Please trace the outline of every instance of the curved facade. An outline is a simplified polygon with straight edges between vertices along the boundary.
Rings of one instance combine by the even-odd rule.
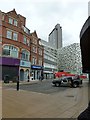
[[[80,34],[80,42],[81,50],[82,58],[83,72],[86,73],[90,73],[90,18],[89,16],[82,28]]]

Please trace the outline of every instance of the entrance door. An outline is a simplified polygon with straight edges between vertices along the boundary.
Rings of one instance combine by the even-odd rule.
[[[23,81],[24,79],[24,70],[22,68],[20,71],[20,80]]]
[[[26,80],[28,80],[29,70],[27,69],[24,74],[25,81]]]

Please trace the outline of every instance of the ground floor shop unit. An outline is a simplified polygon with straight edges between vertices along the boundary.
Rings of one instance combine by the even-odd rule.
[[[55,72],[57,72],[57,69],[52,68],[48,68],[44,67],[43,73],[44,75],[44,79],[54,79],[55,77]]]
[[[33,78],[33,80],[39,79],[38,80],[42,77],[41,76],[43,77],[43,66],[39,66],[31,65],[31,75]]]
[[[20,60],[15,58],[2,57],[1,59],[0,57],[1,61],[0,59],[1,63],[0,64],[2,67],[2,80],[8,79],[10,81],[16,81],[18,78],[19,74],[19,70]]]
[[[21,81],[25,81],[30,80],[30,75],[31,63],[29,61],[21,60],[20,61],[19,74],[19,80]]]
[[[44,79],[50,79],[54,78],[53,72],[48,71],[44,71]]]

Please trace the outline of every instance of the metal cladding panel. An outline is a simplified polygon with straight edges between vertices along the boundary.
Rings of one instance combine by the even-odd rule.
[[[82,64],[83,72],[86,73],[90,73],[90,27],[87,28],[87,29],[83,34],[80,40],[81,51],[82,59]]]

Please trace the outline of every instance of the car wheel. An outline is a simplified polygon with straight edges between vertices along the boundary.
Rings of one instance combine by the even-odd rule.
[[[78,87],[78,83],[73,83],[73,87],[76,88]]]
[[[58,87],[60,86],[60,83],[55,83],[55,86]]]

